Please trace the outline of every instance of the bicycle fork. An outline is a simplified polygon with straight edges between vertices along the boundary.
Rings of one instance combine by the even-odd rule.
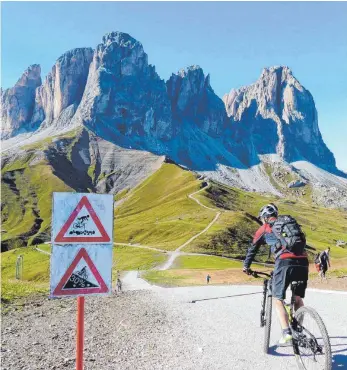
[[[264,280],[263,290],[263,294],[262,307],[261,311],[260,326],[263,327],[265,326],[265,312],[266,302],[268,286],[268,280]]]

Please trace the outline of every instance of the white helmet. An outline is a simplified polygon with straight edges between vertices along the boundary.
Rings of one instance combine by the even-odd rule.
[[[263,218],[265,219],[271,217],[277,217],[278,215],[278,210],[277,206],[271,203],[272,204],[265,205],[267,206],[262,207],[259,213],[259,218]]]

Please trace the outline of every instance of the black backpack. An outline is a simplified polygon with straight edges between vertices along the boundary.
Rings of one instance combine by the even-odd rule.
[[[302,255],[306,246],[306,238],[300,226],[294,218],[288,215],[280,215],[276,220],[272,226],[272,230],[275,235],[280,241],[282,246],[288,251],[297,255]]]

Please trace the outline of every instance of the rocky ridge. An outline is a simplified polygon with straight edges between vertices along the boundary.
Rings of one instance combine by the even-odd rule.
[[[30,124],[35,102],[35,91],[41,84],[41,69],[39,65],[35,64],[28,67],[28,68],[17,82],[13,88],[1,90],[1,139],[7,139],[20,133],[23,131],[32,131],[35,127],[31,126]]]
[[[266,154],[275,153],[288,162],[305,159],[329,171],[336,171],[336,165],[334,157],[323,141],[318,125],[318,116],[313,98],[309,91],[305,89],[293,75],[291,70],[287,67],[277,67],[265,68],[257,82],[253,84],[231,92],[223,97],[228,115],[234,128],[232,136],[236,142],[242,140],[249,154],[254,148],[257,154]],[[251,161],[255,159],[250,157]]]
[[[4,156],[10,156],[17,148],[77,127],[86,128],[102,142],[110,142],[123,150],[120,156],[113,151],[104,150],[99,156],[99,161],[106,157],[111,165],[106,168],[105,175],[115,172],[115,163],[121,163],[127,150],[131,150],[133,157],[144,151],[169,158],[179,164],[221,182],[247,190],[283,195],[286,189],[297,189],[298,184],[312,186],[316,199],[326,205],[347,207],[347,200],[343,198],[347,188],[346,175],[336,168],[334,156],[326,146],[319,130],[317,113],[312,95],[300,83],[289,68],[284,66],[265,68],[260,77],[254,84],[232,91],[221,99],[215,94],[210,84],[210,79],[199,66],[191,66],[172,75],[167,82],[162,80],[151,65],[141,43],[129,35],[121,32],[112,32],[105,35],[95,50],[88,48],[73,49],[58,59],[45,81],[41,84],[40,67],[36,65],[28,69],[14,87],[1,92],[2,109],[1,113]],[[78,155],[83,157],[82,153],[90,153],[91,142],[80,140]],[[111,175],[107,186],[103,190],[116,192]],[[327,196],[330,187],[337,189],[333,197]],[[302,168],[295,165],[302,162],[314,164]],[[84,167],[82,158],[76,162],[76,166]],[[321,184],[330,184],[327,191]],[[20,102],[14,107],[14,97]]]

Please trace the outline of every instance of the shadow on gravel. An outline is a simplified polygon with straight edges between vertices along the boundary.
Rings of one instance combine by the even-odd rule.
[[[192,300],[191,303],[194,303],[202,301],[215,300],[219,299],[230,298],[244,296],[259,294],[262,294],[262,292],[255,292],[253,293],[249,293],[234,295],[220,297],[216,297],[201,299]]]
[[[294,355],[292,348],[293,347],[279,347],[276,345],[272,345],[274,346],[269,347],[269,351],[268,354],[273,356],[286,357],[293,357]],[[282,349],[287,348],[289,351],[289,353],[283,353],[277,352],[277,348],[278,349],[284,350]]]
[[[331,345],[332,349],[332,355],[333,364],[332,369],[334,370],[347,369],[347,355],[343,354],[335,354],[337,353],[346,352],[347,350],[347,342],[346,344],[347,337],[330,337],[330,339],[340,339],[345,340],[340,343],[334,344]],[[282,348],[276,345],[269,347],[269,355],[283,357],[287,357],[294,356],[293,352],[292,352],[290,347],[288,347],[290,351],[290,353],[281,353],[277,352],[277,348]],[[334,347],[342,347],[344,348],[338,350],[334,350]]]

